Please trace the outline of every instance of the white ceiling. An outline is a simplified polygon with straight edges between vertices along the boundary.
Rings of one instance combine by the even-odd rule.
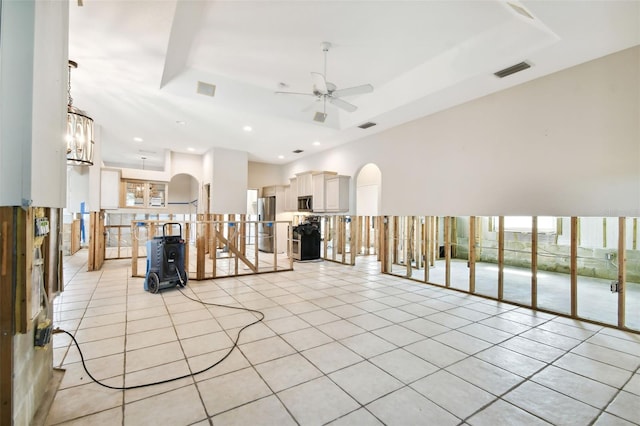
[[[165,150],[201,154],[214,147],[247,151],[252,161],[282,164],[562,69],[640,44],[640,1],[391,1],[313,1],[256,1],[84,0],[84,7],[70,1],[69,57],[80,65],[71,75],[71,93],[75,106],[88,112],[101,127],[101,150],[105,165],[135,167],[151,168],[163,168]],[[333,43],[327,55],[327,79],[340,89],[370,83],[375,92],[343,99],[360,107],[352,114],[326,104],[327,122],[313,122],[314,111],[323,111],[323,103],[310,96],[276,95],[275,90],[312,93],[311,72],[323,72],[322,41]],[[525,60],[533,67],[501,80],[492,73]],[[214,98],[196,93],[198,81],[217,85]],[[378,125],[364,131],[356,126],[371,120]],[[519,6],[529,17],[515,11]],[[242,129],[251,125],[251,133]]]

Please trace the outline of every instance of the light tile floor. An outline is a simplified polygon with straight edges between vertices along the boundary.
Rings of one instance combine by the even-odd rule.
[[[238,346],[223,363],[198,375],[155,386],[123,391],[104,388],[93,382],[82,369],[79,353],[64,333],[54,335],[54,365],[67,369],[46,421],[48,425],[319,425],[323,424],[344,425],[522,425],[615,425],[640,424],[640,335],[602,327],[378,273],[378,265],[373,257],[359,259],[355,268],[328,262],[296,263],[294,271],[188,283],[185,293],[205,301],[259,309],[266,315],[264,321],[245,330]],[[55,325],[73,333],[80,342],[89,370],[98,379],[112,386],[132,386],[201,371],[224,357],[241,327],[255,320],[255,315],[227,308],[204,306],[188,299],[175,288],[153,295],[143,291],[143,279],[130,277],[129,260],[107,261],[102,271],[86,272],[86,251],[65,259],[66,291],[55,300]]]

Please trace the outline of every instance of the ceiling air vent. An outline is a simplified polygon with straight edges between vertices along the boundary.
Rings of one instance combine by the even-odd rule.
[[[297,150],[291,151],[295,154],[299,154],[303,152],[303,150],[299,149],[295,149]]]
[[[365,123],[358,126],[358,127],[362,129],[366,129],[376,125],[376,123],[371,122],[367,122]]]
[[[500,78],[504,78],[505,77],[524,70],[530,68],[531,66],[526,62],[522,62],[517,64],[499,71],[494,73],[494,75]]]
[[[213,97],[215,94],[216,87],[215,85],[198,81],[197,88],[197,93],[199,94],[208,96]]]
[[[323,123],[326,120],[327,114],[325,114],[320,112],[316,112],[314,117],[313,120],[319,122]]]
[[[525,9],[521,6],[508,2],[506,3],[517,13],[525,17],[530,19],[534,19],[532,15]]]

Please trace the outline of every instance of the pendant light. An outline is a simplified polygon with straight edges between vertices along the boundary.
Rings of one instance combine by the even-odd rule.
[[[93,119],[87,115],[87,113],[73,106],[73,100],[71,96],[71,70],[78,67],[76,62],[69,60],[68,95],[68,105],[66,138],[67,148],[67,165],[93,165],[94,140],[93,139],[94,130],[93,125]]]

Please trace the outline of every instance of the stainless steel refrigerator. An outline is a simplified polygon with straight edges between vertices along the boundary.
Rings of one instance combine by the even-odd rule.
[[[261,251],[270,253],[274,253],[274,241],[275,223],[259,223],[258,228],[258,249]],[[272,195],[271,197],[259,198],[257,202],[258,220],[261,222],[271,222],[275,221],[275,213],[276,211],[275,206],[276,198]]]

